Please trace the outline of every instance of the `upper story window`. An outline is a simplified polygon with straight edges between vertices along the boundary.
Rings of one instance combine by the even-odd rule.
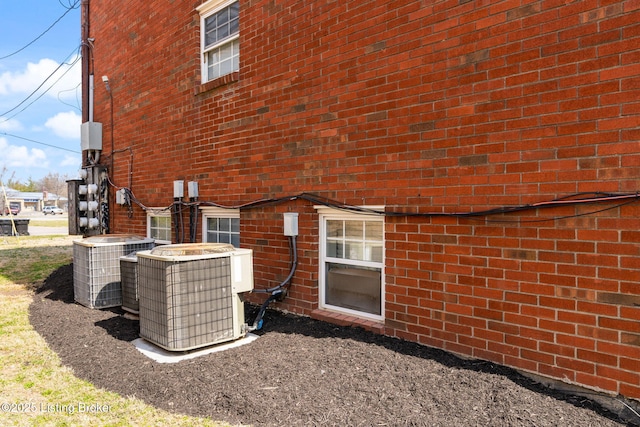
[[[201,32],[202,68],[202,83],[212,80],[239,70],[239,2],[226,0],[211,0],[198,7],[201,17]]]

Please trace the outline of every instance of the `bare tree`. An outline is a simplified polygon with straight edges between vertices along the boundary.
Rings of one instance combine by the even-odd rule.
[[[44,194],[45,191],[49,194],[56,194],[55,205],[59,207],[59,198],[65,196],[67,189],[67,185],[66,181],[71,178],[67,175],[61,175],[58,173],[50,173],[48,174],[40,180],[40,185]]]
[[[6,166],[2,166],[2,167],[0,170],[0,183],[6,184],[4,177],[9,171],[7,167]],[[15,174],[15,172],[12,172],[10,178],[9,176],[8,181],[10,181],[14,178]]]
[[[4,176],[9,172],[6,166],[2,166],[2,168],[0,171],[0,215],[3,213],[6,206],[6,200],[4,196],[6,191],[6,188],[2,188],[5,186]],[[15,175],[15,172],[12,172],[11,176],[8,181],[11,181]]]

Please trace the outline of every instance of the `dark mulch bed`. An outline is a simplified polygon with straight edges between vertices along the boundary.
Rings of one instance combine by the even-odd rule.
[[[124,396],[134,396],[156,407],[174,412],[257,426],[315,425],[366,426],[382,425],[479,426],[622,426],[616,415],[591,400],[550,390],[512,370],[485,362],[463,360],[445,352],[387,337],[379,336],[357,328],[341,327],[303,317],[268,311],[260,338],[248,345],[173,364],[156,363],[139,352],[130,342],[138,337],[138,321],[126,319],[119,310],[92,310],[73,302],[72,265],[56,270],[38,291],[30,308],[30,322],[75,375],[96,385]],[[251,308],[248,317],[252,319],[256,309]]]

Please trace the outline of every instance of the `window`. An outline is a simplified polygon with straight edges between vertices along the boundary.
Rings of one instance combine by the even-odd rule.
[[[215,243],[229,243],[236,247],[240,247],[240,221],[239,210],[235,209],[227,209],[204,207],[202,208],[203,216],[203,241]]]
[[[207,82],[239,70],[239,1],[213,0],[205,3],[197,9],[201,15],[201,40],[203,65],[202,70],[202,83]]]
[[[319,208],[321,215],[320,228],[321,236],[319,306],[353,315],[379,320],[383,319],[384,301],[383,270],[384,262],[383,219],[372,215],[351,214],[324,208]]]
[[[169,212],[150,212],[147,216],[147,236],[154,239],[157,244],[171,244],[171,217]]]

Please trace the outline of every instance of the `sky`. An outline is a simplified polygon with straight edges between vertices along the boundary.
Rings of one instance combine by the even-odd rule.
[[[52,172],[75,179],[81,164],[80,131],[81,119],[80,0],[0,0],[0,100],[0,178],[5,182],[10,179],[25,183],[30,180],[37,181]]]

